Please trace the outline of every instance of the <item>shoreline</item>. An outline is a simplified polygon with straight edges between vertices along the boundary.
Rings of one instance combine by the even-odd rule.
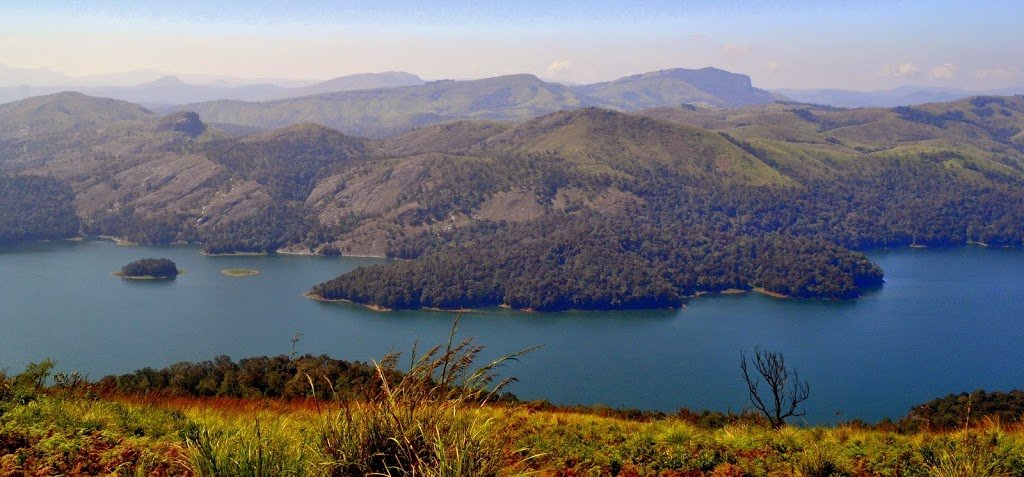
[[[331,304],[349,304],[369,309],[376,312],[411,311],[420,311],[454,313],[473,313],[482,312],[487,309],[494,308],[527,314],[538,314],[574,312],[603,312],[626,311],[670,310],[683,310],[688,305],[684,304],[678,307],[664,308],[618,309],[573,309],[546,311],[539,311],[531,307],[516,309],[505,303],[483,309],[473,308],[465,308],[449,309],[434,307],[423,307],[412,309],[394,309],[378,305],[360,303],[347,299],[329,299],[311,292],[305,292],[303,297],[316,301]]]
[[[698,298],[712,296],[721,296],[744,295],[752,292],[754,290],[748,290],[736,288],[730,288],[720,291],[700,291],[696,292],[692,295],[683,298]],[[685,307],[685,303],[684,305],[679,308]]]
[[[332,304],[349,304],[363,307],[375,312],[389,312],[394,311],[393,309],[377,305],[357,303],[351,300],[345,299],[329,299],[317,294],[310,292],[304,292],[303,296],[318,302]]]
[[[258,275],[261,273],[259,270],[253,269],[234,268],[232,269],[221,269],[219,273],[227,277],[237,278],[241,278]]]
[[[770,291],[760,287],[753,287],[752,291],[759,294],[778,299],[790,299],[794,297],[787,295],[781,293],[775,292]]]
[[[221,257],[244,256],[266,256],[270,254],[266,252],[243,252],[221,253],[208,253],[204,251],[200,251],[200,255],[210,257]]]
[[[119,237],[104,235],[99,235],[98,238],[114,242],[117,246],[138,246],[141,244]],[[82,239],[84,240],[84,236]]]
[[[310,251],[287,251],[283,249],[279,249],[274,252],[276,254],[282,255],[305,256],[316,256],[319,255]]]
[[[475,312],[478,310],[470,308],[448,309],[433,307],[422,307],[421,310],[438,312],[461,313],[466,313]]]
[[[112,275],[123,279],[130,280],[138,280],[142,281],[147,280],[172,280],[178,278],[176,277],[182,275],[186,272],[180,269],[178,274],[173,276],[163,276],[165,277],[148,275],[142,276],[133,276],[125,275],[120,272],[111,272]]]

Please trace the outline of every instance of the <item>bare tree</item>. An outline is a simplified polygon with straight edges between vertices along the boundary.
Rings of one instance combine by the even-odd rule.
[[[773,428],[778,429],[784,426],[786,418],[803,416],[805,411],[797,409],[800,404],[809,398],[809,386],[807,382],[800,382],[796,369],[787,369],[783,354],[755,348],[753,360],[748,360],[746,353],[742,351],[740,367],[749,392],[750,399],[755,408],[767,417]],[[761,384],[763,378],[769,395],[762,395]],[[756,374],[750,372],[748,361],[753,367]]]

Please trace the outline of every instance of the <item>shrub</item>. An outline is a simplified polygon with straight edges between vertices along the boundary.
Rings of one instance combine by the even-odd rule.
[[[397,369],[399,355],[391,354],[375,365],[381,387],[378,394],[366,402],[341,401],[335,415],[326,414],[321,432],[321,448],[330,458],[331,475],[352,476],[380,475],[399,476],[486,476],[509,475],[509,462],[522,461],[517,455],[510,455],[501,444],[492,421],[481,408],[515,379],[509,378],[498,380],[496,370],[532,350],[526,350],[502,357],[478,368],[473,366],[483,347],[472,343],[472,339],[455,342],[457,318],[447,344],[436,346],[418,357],[414,348],[408,370],[400,374]]]

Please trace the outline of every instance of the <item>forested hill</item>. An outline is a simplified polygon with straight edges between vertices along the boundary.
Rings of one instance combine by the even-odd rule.
[[[1024,227],[1024,97],[985,97],[905,108],[845,110],[784,102],[722,111],[691,106],[646,110],[634,115],[597,108],[562,111],[515,123],[469,120],[430,126],[380,140],[355,138],[323,126],[306,124],[240,137],[194,115],[159,116],[134,110],[97,98],[57,95],[0,108],[0,123],[45,124],[46,116],[81,109],[86,120],[58,135],[41,126],[0,138],[0,169],[10,174],[42,176],[71,190],[61,203],[73,205],[84,233],[120,236],[147,244],[184,240],[205,244],[210,252],[296,251],[387,256],[415,259],[357,271],[314,288],[315,295],[393,308],[507,305],[540,310],[676,306],[694,293],[757,288],[789,296],[853,298],[881,282],[881,271],[856,250],[880,246],[987,244],[1021,246]]]
[[[51,178],[27,176],[8,176],[0,173],[0,242],[20,240],[35,240],[72,237],[78,233],[80,225],[73,206],[73,193],[67,185]]]

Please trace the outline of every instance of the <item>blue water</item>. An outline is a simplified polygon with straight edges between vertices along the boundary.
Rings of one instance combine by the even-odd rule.
[[[671,411],[682,407],[740,411],[749,404],[738,367],[739,353],[757,346],[782,352],[812,388],[805,419],[812,424],[857,418],[871,421],[902,416],[912,405],[956,391],[1018,389],[1024,381],[1024,251],[973,248],[877,251],[869,255],[886,270],[886,285],[857,301],[839,302],[781,300],[755,295],[700,297],[681,310],[531,314],[496,309],[465,314],[460,335],[474,337],[487,348],[485,359],[538,344],[544,346],[506,370],[520,379],[511,390],[524,399],[546,399],[559,404],[595,404]],[[412,348],[413,343],[438,344],[447,336],[453,314],[441,312],[374,312],[355,306],[317,303],[301,296],[311,285],[378,259],[304,257],[204,257],[193,247],[121,247],[108,242],[84,241],[0,246],[0,367],[13,374],[29,362],[51,357],[62,371],[79,370],[94,378],[148,366],[160,367],[184,360],[206,360],[222,353],[237,358],[291,352],[291,337],[302,332],[296,351],[364,361]],[[170,282],[141,282],[120,279],[110,274],[128,261],[150,256],[172,258],[187,273]],[[218,273],[223,268],[255,268],[261,275],[232,279]]]

